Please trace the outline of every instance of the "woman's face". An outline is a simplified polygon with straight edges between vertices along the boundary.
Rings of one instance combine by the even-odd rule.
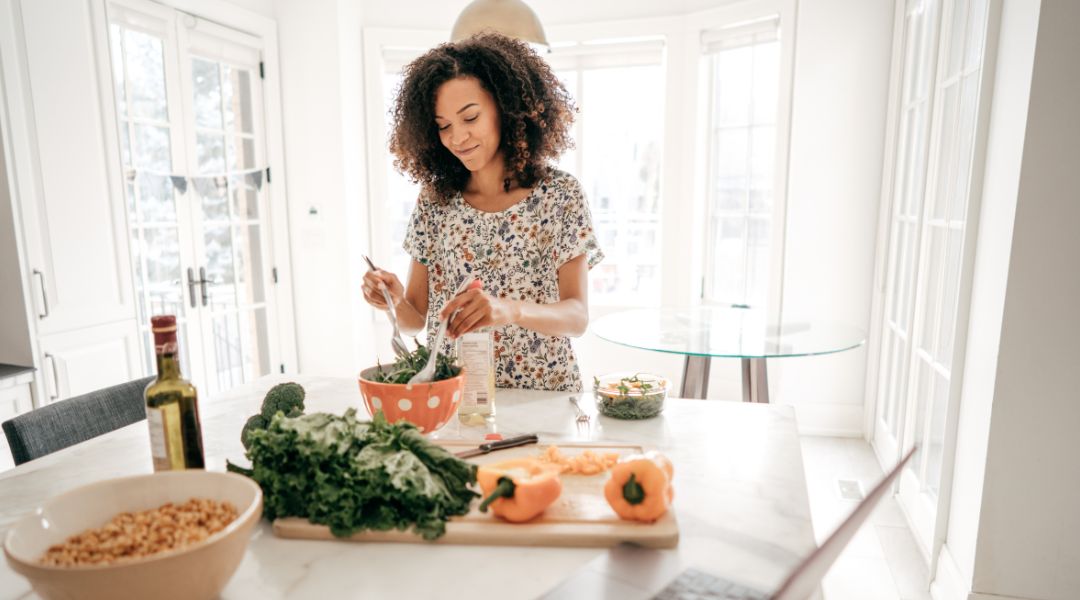
[[[473,77],[459,77],[446,82],[437,89],[435,100],[435,119],[439,132],[441,143],[459,159],[469,171],[475,172],[488,165],[499,154],[500,136],[500,121],[494,97]]]

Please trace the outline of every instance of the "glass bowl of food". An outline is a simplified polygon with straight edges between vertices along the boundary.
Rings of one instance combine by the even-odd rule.
[[[631,420],[652,418],[662,412],[670,384],[668,380],[657,375],[639,372],[620,372],[594,378],[594,392],[596,404],[600,414],[614,418]]]

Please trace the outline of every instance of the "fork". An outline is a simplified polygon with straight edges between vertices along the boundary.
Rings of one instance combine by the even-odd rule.
[[[448,323],[459,311],[455,311],[450,317],[442,321],[433,344],[429,345],[429,355],[428,360],[423,369],[414,375],[408,382],[409,385],[420,383],[427,383],[433,380],[436,367],[436,359],[445,335]],[[466,277],[451,297],[451,299],[465,291],[474,280],[472,277]]]
[[[387,305],[387,313],[393,329],[393,333],[391,341],[392,348],[398,357],[407,357],[410,353],[402,337],[393,308],[393,303],[392,298],[385,287],[381,287],[382,294]],[[372,271],[378,270],[368,256],[363,255],[364,260],[366,261]]]
[[[578,403],[576,396],[570,396],[569,399],[575,410],[576,416],[576,422],[579,424],[588,424],[590,420],[590,416],[583,410]]]

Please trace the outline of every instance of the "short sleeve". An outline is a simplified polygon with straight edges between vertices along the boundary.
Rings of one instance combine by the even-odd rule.
[[[558,267],[579,256],[586,255],[587,266],[591,269],[603,260],[604,254],[598,244],[590,211],[582,187],[576,178],[565,174],[553,183],[554,193],[558,195],[556,205],[554,222],[557,229],[554,239],[554,263]]]
[[[426,199],[419,198],[411,215],[402,247],[413,259],[428,267],[434,260],[435,255],[432,222],[432,207]]]

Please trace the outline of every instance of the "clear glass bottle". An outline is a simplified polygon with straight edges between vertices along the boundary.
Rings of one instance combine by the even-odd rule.
[[[458,412],[459,421],[467,425],[481,425],[487,420],[493,418],[495,413],[495,371],[493,345],[493,333],[488,329],[465,334],[458,339],[457,356],[465,370],[465,384],[463,396]]]
[[[155,471],[194,469],[203,469],[205,465],[196,387],[181,376],[178,354],[176,317],[172,315],[151,317],[157,364],[157,378],[147,386],[144,393],[153,461]]]

